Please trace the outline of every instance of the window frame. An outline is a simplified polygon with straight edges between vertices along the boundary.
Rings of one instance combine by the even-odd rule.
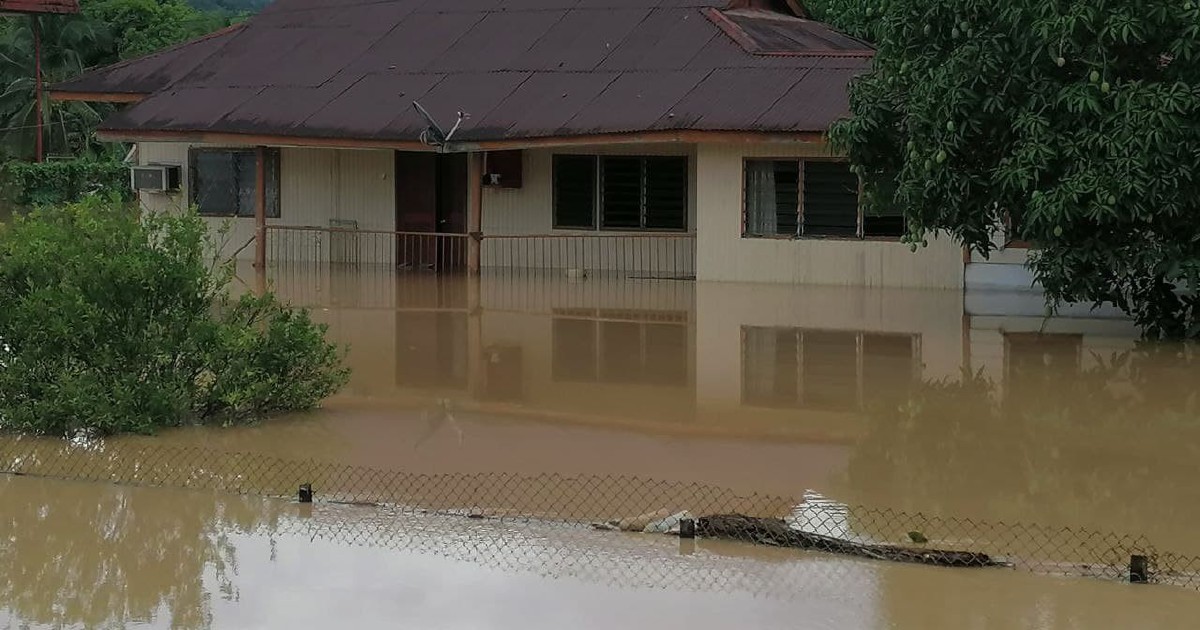
[[[858,204],[855,236],[804,234],[804,189],[806,171],[803,165],[807,162],[832,162],[849,163],[845,158],[820,156],[814,157],[779,156],[768,155],[766,156],[743,156],[741,171],[741,238],[763,240],[822,240],[884,242],[901,242],[902,235],[891,236],[865,235],[865,214],[862,202],[863,184],[860,177],[858,185]],[[746,174],[749,162],[757,161],[784,162],[793,162],[799,165],[797,213],[798,234],[757,235],[749,233],[748,201],[749,197]]]
[[[561,153],[554,153],[551,157],[551,214],[553,230],[637,234],[654,233],[677,234],[689,232],[692,220],[691,189],[693,181],[691,156],[686,154]],[[645,227],[647,220],[647,204],[648,172],[647,159],[672,158],[684,160],[685,184],[683,188],[683,223],[681,228],[661,228]],[[604,222],[604,162],[605,158],[626,158],[639,160],[641,178],[639,183],[640,193],[639,223],[642,227],[605,227]],[[556,163],[559,157],[591,158],[593,165],[593,190],[591,227],[566,226],[559,223],[558,204],[558,177]]]
[[[258,148],[239,146],[193,146],[188,148],[188,166],[187,199],[189,206],[195,208],[197,213],[202,217],[221,219],[255,219],[255,213],[239,214],[236,209],[232,212],[212,213],[201,212],[198,198],[199,190],[197,185],[198,162],[196,158],[199,154],[248,153],[258,159]],[[277,167],[274,173],[276,179],[273,199],[268,197],[266,201],[266,219],[282,219],[282,205],[281,201],[282,191],[282,151],[275,147],[267,147],[263,153],[268,162],[274,160]],[[266,174],[268,179],[273,175],[269,169]],[[267,181],[268,192],[272,188]]]

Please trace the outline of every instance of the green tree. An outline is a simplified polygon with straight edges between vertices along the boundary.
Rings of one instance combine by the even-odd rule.
[[[84,0],[83,14],[109,31],[112,44],[112,60],[139,57],[187,40],[201,36],[229,25],[230,17],[222,12],[201,12],[181,0]]]
[[[109,46],[109,35],[93,21],[79,17],[45,16],[8,20],[0,24],[0,158],[31,159],[34,153],[36,123],[35,90],[35,51],[32,27],[35,19],[40,24],[42,40],[42,76],[44,85],[79,75]],[[107,109],[80,102],[55,102],[43,94],[42,113],[47,154],[72,155],[98,148],[91,132]]]
[[[1032,242],[1031,268],[1052,307],[1066,301],[1112,302],[1129,314],[1149,337],[1200,337],[1200,108],[1200,7],[1192,0],[1149,2],[1125,0],[813,0],[814,13],[878,46],[873,71],[852,85],[850,117],[831,130],[833,145],[846,152],[863,181],[868,212],[896,206],[904,211],[914,247],[931,232],[945,231],[978,253],[989,254],[1007,238]]]
[[[91,197],[78,204],[39,209],[0,227],[0,359],[0,429],[39,434],[150,432],[159,427],[199,423],[224,423],[257,418],[277,412],[310,409],[346,383],[348,372],[341,365],[341,350],[325,340],[325,327],[311,321],[307,312],[285,307],[271,294],[230,297],[227,288],[233,273],[228,264],[214,269],[208,255],[214,249],[204,222],[193,213],[180,216],[140,215],[122,202]]]

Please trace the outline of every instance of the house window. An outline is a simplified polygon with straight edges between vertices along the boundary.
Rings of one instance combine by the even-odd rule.
[[[886,216],[865,215],[859,203],[859,185],[857,177],[846,162],[784,159],[755,159],[745,161],[745,216],[744,237],[898,237],[904,234],[903,217],[898,214]]]
[[[844,331],[829,331],[786,328],[744,327],[742,344],[742,403],[753,406],[814,409],[832,411],[853,411],[861,409],[871,400],[894,400],[907,394],[915,379],[919,342],[915,335]]]
[[[190,176],[190,203],[204,216],[237,217],[254,217],[257,191],[257,149],[193,149],[189,152]],[[266,159],[266,217],[275,218],[280,217],[280,196],[279,191],[280,161],[278,149],[267,149],[265,153]]]
[[[670,386],[685,386],[688,381],[688,337],[687,314],[682,312],[634,311],[602,309],[555,310],[552,328],[553,380],[560,382],[584,382]]]
[[[688,161],[684,156],[608,156],[556,155],[553,162],[554,198],[554,227],[560,229],[649,230],[682,231],[687,229]]]

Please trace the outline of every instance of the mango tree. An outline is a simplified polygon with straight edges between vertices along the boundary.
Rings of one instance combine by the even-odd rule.
[[[874,70],[851,86],[851,116],[830,131],[835,146],[846,152],[863,180],[867,212],[899,206],[907,219],[909,243],[916,247],[934,230],[947,233],[984,256],[1014,239],[1031,244],[1030,266],[1053,308],[1064,301],[1111,302],[1126,311],[1149,337],[1200,337],[1200,72],[1200,7],[1192,0],[812,0],[811,7],[818,16],[877,45]]]

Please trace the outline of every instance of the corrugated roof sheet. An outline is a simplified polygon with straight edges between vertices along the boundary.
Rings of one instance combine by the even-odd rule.
[[[868,67],[870,48],[848,37],[838,43],[859,56],[828,58],[829,38],[814,41],[814,55],[795,50],[787,57],[750,54],[705,13],[726,0],[378,0],[330,4],[328,0],[278,0],[244,27],[129,63],[96,71],[54,88],[78,92],[154,93],[109,119],[102,128],[132,135],[139,131],[199,131],[306,137],[414,141],[425,125],[410,105],[416,99],[446,127],[460,110],[470,114],[457,139],[480,141],[679,129],[734,131],[821,131],[847,112],[846,83]],[[793,49],[808,45],[803,38],[793,38]]]
[[[23,13],[34,14],[38,13],[61,14],[74,14],[80,11],[78,0],[0,0],[0,13]]]
[[[73,79],[53,85],[52,91],[65,92],[120,94],[151,94],[178,81],[204,62],[210,54],[223,47],[245,24],[239,24],[186,43],[159,51],[150,55],[91,70]]]

